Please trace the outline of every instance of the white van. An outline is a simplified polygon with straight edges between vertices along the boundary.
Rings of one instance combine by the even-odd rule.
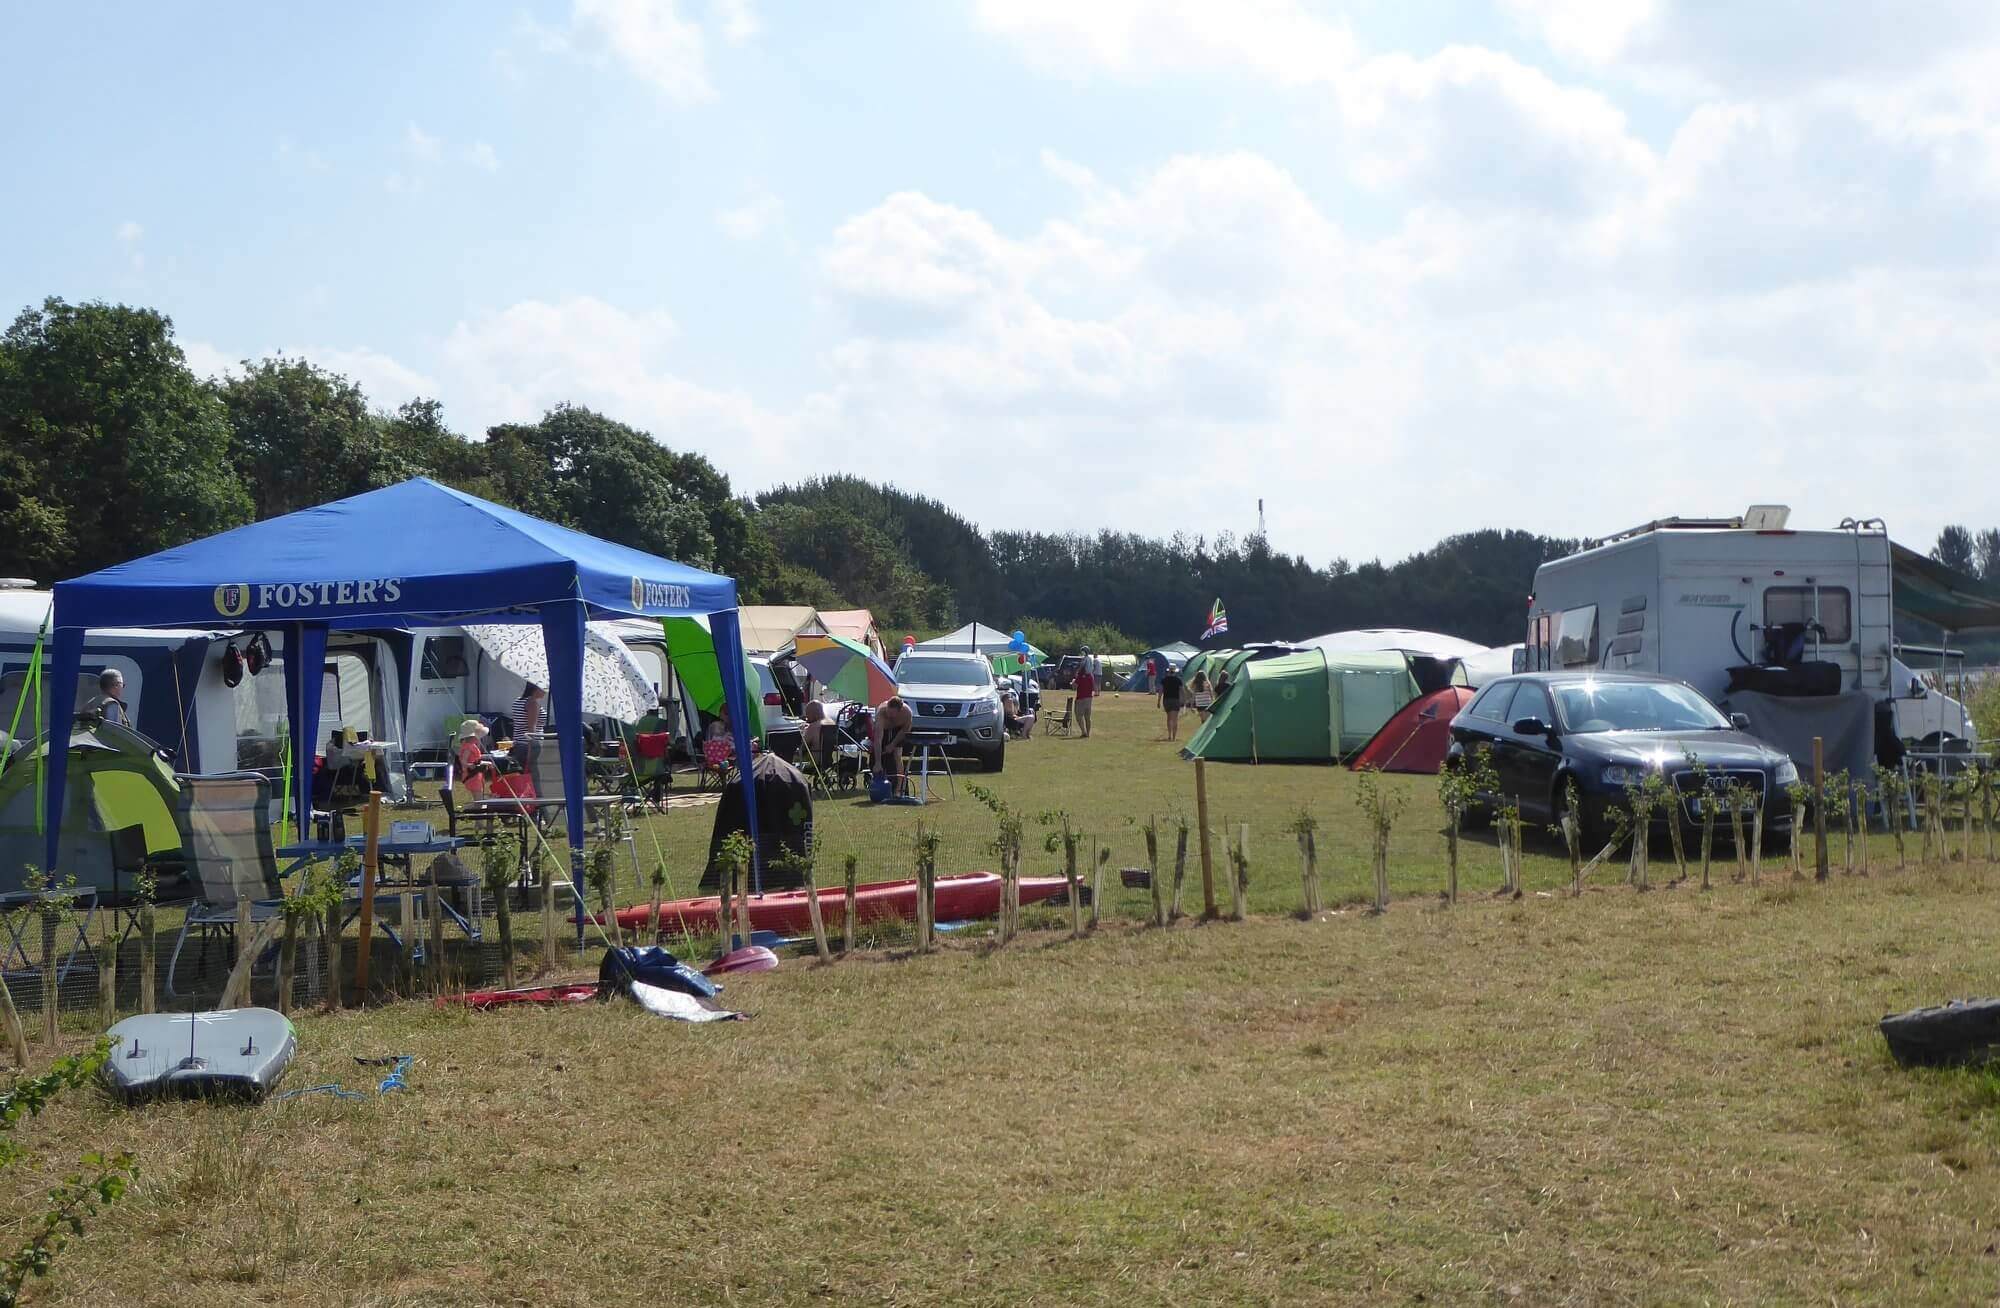
[[[1897,737],[1913,742],[1932,737],[1976,739],[1971,717],[1959,702],[1926,687],[1896,653],[1892,545],[1880,520],[1847,520],[1833,530],[1792,530],[1785,506],[1754,506],[1742,517],[1711,519],[1667,518],[1617,533],[1576,554],[1540,565],[1535,577],[1520,669],[1596,668],[1660,673],[1686,681],[1719,703],[1730,694],[1733,668],[1800,658],[1839,670],[1836,691],[1862,691],[1892,707]]]

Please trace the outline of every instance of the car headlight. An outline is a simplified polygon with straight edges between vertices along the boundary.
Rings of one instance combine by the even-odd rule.
[[[1604,767],[1601,773],[1601,779],[1604,784],[1621,787],[1642,784],[1647,773],[1647,769],[1641,765],[1611,764]]]
[[[1774,778],[1775,785],[1779,787],[1786,787],[1797,783],[1800,778],[1800,772],[1795,762],[1788,757],[1777,766]]]

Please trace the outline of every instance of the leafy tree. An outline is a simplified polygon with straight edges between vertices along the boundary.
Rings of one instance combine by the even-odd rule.
[[[249,490],[259,519],[280,515],[404,480],[413,470],[385,443],[383,430],[358,386],[346,377],[319,368],[303,359],[276,356],[243,364],[243,374],[223,380],[216,389],[227,410],[232,433],[231,452],[237,475]]]
[[[52,298],[20,314],[0,340],[0,516],[9,526],[0,539],[0,572],[49,580],[87,572],[241,524],[250,517],[251,504],[232,468],[229,425],[221,403],[187,367],[167,317],[154,311],[96,302],[74,305]]]
[[[1981,531],[1975,539],[1974,550],[1977,566],[1977,575],[1989,582],[2000,583],[2000,529],[1988,528]]]
[[[1933,558],[1956,571],[1975,576],[1978,572],[1972,535],[1964,526],[1954,524],[1944,527],[1932,552]]]
[[[644,433],[579,405],[555,406],[538,424],[497,426],[489,431],[485,449],[487,470],[498,500],[525,512],[657,555],[700,567],[714,567],[716,541],[704,506],[683,481],[687,464]]]

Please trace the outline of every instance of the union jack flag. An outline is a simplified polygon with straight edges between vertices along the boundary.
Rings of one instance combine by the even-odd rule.
[[[1205,640],[1228,633],[1228,623],[1225,609],[1221,599],[1217,598],[1212,606],[1206,627],[1201,638]]]

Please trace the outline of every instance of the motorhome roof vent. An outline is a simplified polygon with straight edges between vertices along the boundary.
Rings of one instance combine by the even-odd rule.
[[[1785,531],[1790,512],[1789,505],[1751,505],[1743,517],[1743,526],[1750,531]]]

